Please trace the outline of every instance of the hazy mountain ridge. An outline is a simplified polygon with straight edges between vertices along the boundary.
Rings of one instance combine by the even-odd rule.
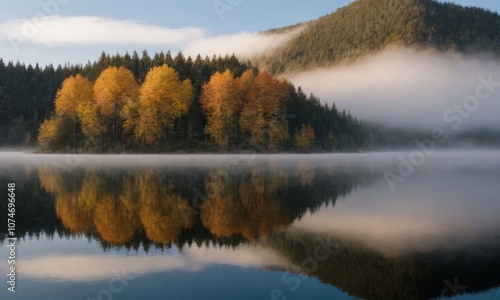
[[[260,67],[266,69],[275,74],[295,73],[320,67],[326,67],[346,62],[350,62],[370,54],[378,52],[390,46],[400,46],[424,49],[431,48],[441,51],[453,50],[464,53],[492,52],[497,56],[500,52],[500,14],[480,8],[464,7],[450,3],[442,3],[431,0],[358,0],[331,14],[301,25],[306,27],[303,31],[285,45],[255,59],[254,62]],[[289,30],[294,26],[281,29],[274,29],[269,32],[281,32]]]

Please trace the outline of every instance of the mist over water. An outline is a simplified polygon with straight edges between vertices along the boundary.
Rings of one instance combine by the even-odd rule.
[[[335,102],[338,109],[350,111],[354,116],[366,121],[391,126],[428,129],[441,128],[454,131],[480,127],[500,129],[498,114],[500,110],[500,63],[487,55],[469,56],[454,52],[440,53],[433,51],[420,51],[409,49],[391,49],[358,61],[351,65],[315,70],[292,76],[291,80],[297,86],[301,86],[306,93],[313,93],[324,102]],[[483,82],[493,80],[493,86],[480,87],[479,94],[484,100],[475,100],[469,97],[477,97],[478,87],[483,86]],[[455,105],[463,106],[456,111]]]

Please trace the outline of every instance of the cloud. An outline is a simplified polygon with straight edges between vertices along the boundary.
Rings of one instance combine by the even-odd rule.
[[[0,42],[4,42],[4,48],[14,50],[18,60],[36,56],[39,60],[45,56],[42,52],[46,52],[57,57],[66,56],[69,48],[79,52],[84,47],[88,50],[90,46],[96,48],[98,53],[102,51],[111,52],[122,52],[126,49],[164,51],[170,50],[175,51],[181,50],[187,55],[194,57],[199,54],[205,56],[235,54],[241,59],[248,59],[278,47],[300,32],[304,28],[300,28],[281,34],[268,34],[247,32],[225,35],[214,35],[202,28],[188,27],[174,29],[132,20],[119,20],[105,17],[87,16],[75,16],[65,17],[56,15],[27,19],[7,20],[0,23]],[[91,57],[86,57],[85,62]]]
[[[303,30],[303,26],[289,32],[280,34],[273,34],[251,33],[247,32],[230,35],[221,35],[213,37],[207,37],[193,42],[186,46],[183,51],[186,54],[193,56],[199,54],[211,56],[214,55],[220,55],[233,54],[233,53],[241,59],[248,59],[276,48],[286,43]]]
[[[30,259],[26,258],[20,264],[19,269],[23,277],[41,279],[51,281],[91,282],[109,279],[114,273],[124,271],[126,277],[133,278],[150,274],[173,271],[196,272],[201,271],[213,265],[227,265],[246,268],[280,267],[284,269],[294,268],[286,259],[270,250],[263,249],[258,246],[240,246],[237,251],[230,249],[202,248],[192,248],[185,250],[182,254],[174,253],[167,255],[129,256],[107,255],[40,256]]]
[[[476,94],[476,90],[481,83],[479,77],[487,79],[491,76],[495,82],[500,82],[500,64],[498,60],[470,56],[454,53],[440,53],[407,49],[390,49],[351,65],[318,70],[291,76],[291,80],[296,86],[300,86],[307,92],[311,92],[330,104],[333,100],[339,109],[345,109],[363,120],[397,126],[428,128],[442,127],[448,129],[457,122],[446,122],[442,116],[451,109],[453,113],[449,117],[455,117],[459,114],[454,112],[454,104],[463,105],[466,98]],[[477,126],[499,128],[498,113],[500,109],[500,88],[485,100],[480,102],[479,107],[472,112],[466,111],[470,116],[462,117],[461,129]]]
[[[0,23],[0,40],[9,40],[14,39],[29,43],[46,45],[50,46],[73,45],[106,44],[142,44],[147,45],[170,44],[183,44],[194,39],[199,39],[205,35],[205,29],[189,27],[178,29],[174,29],[147,24],[131,20],[117,20],[110,18],[87,16],[74,16],[70,17],[54,16],[49,16],[31,19],[11,20]]]

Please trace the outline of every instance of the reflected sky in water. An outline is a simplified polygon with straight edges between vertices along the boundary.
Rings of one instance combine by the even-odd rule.
[[[492,161],[486,165],[474,164],[465,165],[463,160],[460,165],[452,166],[435,161],[431,161],[432,166],[424,166],[405,182],[398,185],[395,192],[390,191],[384,178],[380,177],[373,181],[370,185],[354,191],[345,199],[336,203],[335,207],[323,207],[318,211],[295,222],[293,226],[317,232],[339,234],[348,238],[354,238],[382,249],[402,251],[429,251],[437,249],[455,249],[479,242],[500,239],[499,215],[500,209],[499,189],[500,175],[493,170],[500,170],[499,161]]]
[[[17,186],[17,235],[23,237],[19,243],[18,299],[33,299],[33,290],[38,290],[44,299],[86,299],[109,293],[109,282],[125,282],[123,292],[112,293],[114,299],[135,299],[141,295],[151,299],[234,299],[381,299],[424,299],[455,296],[459,299],[490,299],[499,293],[500,279],[500,200],[500,151],[436,152],[392,193],[384,175],[388,172],[398,173],[400,156],[407,157],[409,153],[382,153],[291,155],[224,155],[120,156],[0,154],[0,185],[15,182]],[[447,284],[456,278],[466,287],[459,296]],[[7,272],[6,262],[0,264],[0,272]],[[0,293],[1,298],[7,297],[6,286]]]

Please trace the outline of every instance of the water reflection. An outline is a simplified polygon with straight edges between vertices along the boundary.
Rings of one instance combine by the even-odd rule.
[[[365,299],[428,299],[444,296],[449,297],[464,293],[471,293],[487,290],[500,285],[500,242],[475,245],[451,252],[440,250],[427,253],[416,252],[395,257],[385,255],[362,243],[329,237],[331,244],[338,243],[338,247],[334,248],[325,259],[316,259],[316,264],[307,259],[318,257],[318,247],[317,236],[308,232],[294,230],[280,233],[276,235],[272,242],[272,247],[292,263],[308,270],[307,274],[348,292],[352,295]],[[490,295],[486,295],[483,299],[497,299]]]
[[[222,168],[200,169],[196,170],[168,169],[116,169],[111,171],[98,169],[82,170],[63,172],[50,167],[40,167],[38,174],[41,185],[46,192],[54,196],[56,213],[64,225],[73,235],[84,234],[95,237],[110,245],[127,245],[138,239],[147,240],[155,244],[167,245],[177,241],[183,233],[193,233],[193,229],[202,227],[207,232],[217,238],[233,238],[251,241],[287,228],[308,210],[313,211],[325,203],[335,204],[338,197],[346,194],[361,181],[367,181],[374,174],[366,173],[350,174],[343,171],[323,170],[317,179],[313,167],[300,163],[294,166],[270,165],[259,166],[240,170],[238,176],[234,176]],[[319,185],[318,180],[329,184]]]
[[[238,248],[238,252],[228,248],[220,249],[208,247],[192,247],[184,251],[181,255],[174,253],[167,255],[158,254],[143,256],[118,256],[84,255],[52,256],[36,257],[23,260],[23,275],[42,280],[58,282],[91,282],[108,279],[110,275],[110,270],[120,271],[123,267],[126,271],[126,276],[130,279],[150,274],[176,271],[189,272],[200,272],[212,265],[226,265],[247,268],[263,268],[299,271],[292,266],[288,260],[274,251],[257,246],[245,245]]]
[[[225,265],[292,272],[279,288],[286,291],[295,287],[295,282],[305,280],[299,274],[306,274],[357,297],[369,299],[426,299],[441,296],[447,286],[443,281],[459,278],[470,294],[500,286],[500,222],[495,218],[500,206],[497,200],[498,162],[479,164],[463,158],[458,166],[441,167],[438,163],[423,167],[395,193],[391,193],[383,179],[383,171],[398,166],[375,155],[352,164],[352,154],[327,161],[325,157],[252,160],[242,159],[235,170],[221,163],[180,165],[175,164],[151,166],[89,165],[67,169],[44,163],[29,164],[9,170],[10,178],[0,177],[0,186],[15,180],[18,187],[17,236],[26,238],[35,237],[86,239],[100,246],[100,252],[123,249],[140,254],[133,256],[106,256],[101,253],[85,254],[32,256],[23,259],[25,276],[41,280],[83,282],[104,279],[112,266],[126,266],[132,278],[170,271],[198,272],[214,265]],[[6,212],[6,203],[2,202],[0,209]],[[0,215],[0,222],[4,222],[5,215]]]

